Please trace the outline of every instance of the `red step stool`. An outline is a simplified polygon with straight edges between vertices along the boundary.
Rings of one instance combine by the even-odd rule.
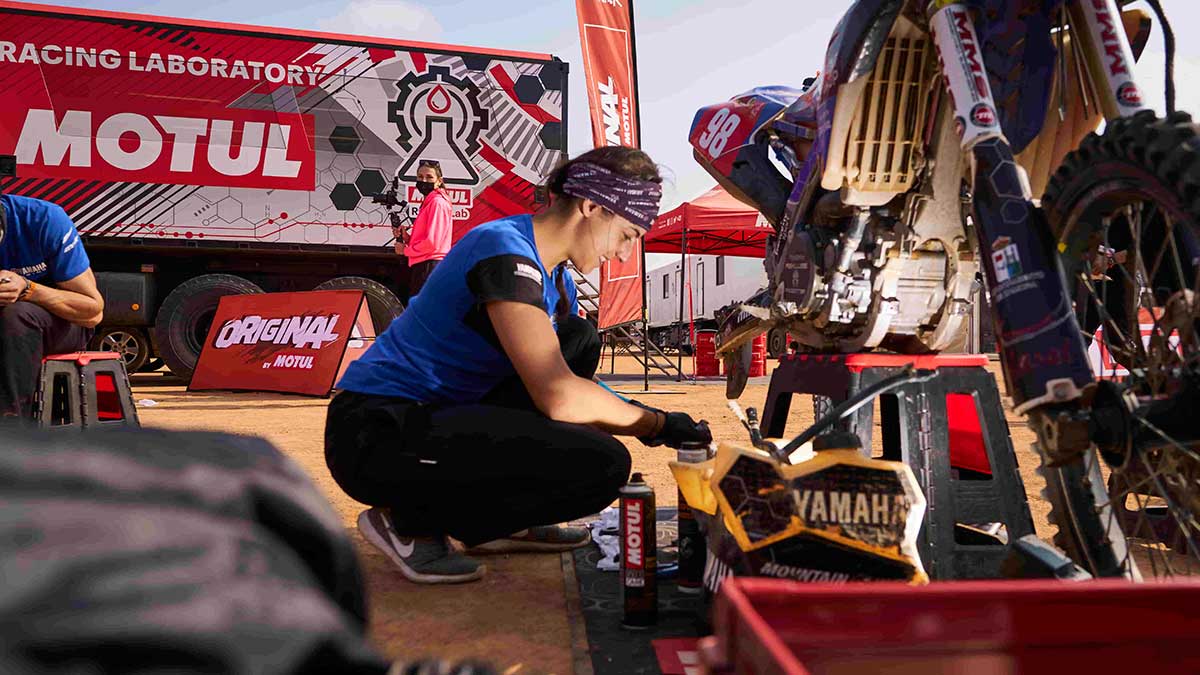
[[[878,398],[884,459],[908,463],[926,495],[928,505],[918,547],[927,572],[934,580],[995,578],[1001,576],[1001,565],[1014,542],[1035,531],[995,378],[986,369],[986,355],[925,355],[919,356],[876,354],[825,355],[797,354],[783,357],[772,375],[761,426],[765,437],[783,438],[792,396],[797,393],[828,397],[832,408],[866,387],[896,374],[906,365],[937,371],[938,376],[930,381],[910,383]],[[842,428],[859,435],[865,456],[871,454],[875,405],[865,405]],[[975,530],[976,525],[1003,523],[1006,542]]]
[[[111,352],[78,352],[46,356],[43,360],[40,385],[36,405],[36,418],[40,427],[51,429],[71,429],[140,426],[124,361],[119,354]]]

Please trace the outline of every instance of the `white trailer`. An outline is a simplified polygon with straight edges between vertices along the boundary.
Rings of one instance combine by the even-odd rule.
[[[703,255],[687,256],[688,272],[683,284],[690,284],[691,296],[690,301],[680,279],[681,260],[650,270],[646,275],[648,320],[651,339],[662,348],[675,348],[689,343],[688,321],[694,321],[698,330],[716,328],[715,311],[729,304],[747,300],[767,286],[767,279],[762,258],[756,258]],[[681,294],[683,299],[682,314],[680,304]]]

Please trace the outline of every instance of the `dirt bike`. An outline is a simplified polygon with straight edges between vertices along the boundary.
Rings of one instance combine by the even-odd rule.
[[[763,87],[697,112],[689,135],[696,158],[731,194],[762,212],[777,229],[764,256],[770,286],[759,295],[721,312],[718,354],[725,358],[730,398],[742,393],[752,339],[765,331],[786,331],[803,351],[852,352],[880,349],[914,353],[943,351],[968,329],[979,276],[982,280],[1009,396],[1036,432],[1058,545],[1095,576],[1189,575],[1200,561],[1200,424],[1191,418],[1200,403],[1197,322],[1200,246],[1200,138],[1188,114],[1173,111],[1173,37],[1157,0],[1148,0],[1164,32],[1167,55],[1167,110],[1165,120],[1146,107],[1132,70],[1151,33],[1150,15],[1112,0],[856,0],[842,18],[829,43],[823,70],[801,88]]]

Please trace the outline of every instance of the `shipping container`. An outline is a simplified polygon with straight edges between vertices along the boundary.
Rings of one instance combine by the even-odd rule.
[[[676,349],[681,345],[690,345],[689,321],[693,321],[697,330],[716,329],[715,311],[731,304],[748,300],[767,286],[767,279],[762,259],[756,258],[703,255],[687,256],[688,273],[681,293],[680,270],[683,264],[679,260],[649,271],[646,276],[648,321],[651,339],[662,349]],[[683,300],[681,313],[681,295]]]

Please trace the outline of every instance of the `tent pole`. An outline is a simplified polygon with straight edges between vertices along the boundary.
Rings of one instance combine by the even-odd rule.
[[[648,336],[649,332],[647,304],[648,299],[646,291],[647,283],[646,275],[645,246],[644,242],[639,243],[641,265],[640,276],[642,276],[642,334],[643,338],[642,343],[644,374],[644,392],[649,392],[649,361]]]
[[[677,328],[678,332],[682,330],[682,320],[684,308],[684,290],[686,286],[685,281],[687,270],[687,262],[686,258],[687,246],[687,225],[686,220],[683,224],[681,242],[681,262],[679,296],[679,318]],[[677,345],[677,381],[682,381],[682,351],[683,341],[681,336]]]

